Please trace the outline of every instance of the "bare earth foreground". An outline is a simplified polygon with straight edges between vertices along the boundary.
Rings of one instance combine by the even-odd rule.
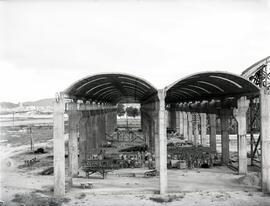
[[[105,179],[101,179],[99,175],[93,176],[89,179],[81,178],[74,179],[72,188],[67,191],[66,198],[58,201],[53,198],[53,175],[41,175],[40,172],[48,168],[53,166],[52,145],[52,126],[41,126],[33,127],[33,134],[35,141],[35,149],[39,147],[44,148],[46,153],[42,154],[34,154],[30,152],[29,145],[29,136],[26,129],[18,127],[2,129],[1,134],[0,152],[1,162],[0,174],[1,178],[0,183],[0,205],[27,205],[31,206],[78,205],[132,205],[136,206],[143,205],[224,205],[241,205],[248,206],[261,205],[270,206],[270,197],[264,195],[259,191],[258,178],[254,180],[254,184],[250,181],[239,181],[242,177],[226,167],[215,167],[211,169],[177,170],[168,170],[169,195],[162,197],[156,194],[158,186],[158,177],[143,178],[144,169],[123,169],[110,172]],[[30,167],[25,166],[23,161],[36,158],[38,161]],[[90,182],[94,185],[92,189],[82,189],[80,184],[84,182]],[[129,175],[135,172],[135,177]],[[84,177],[84,172],[79,175]]]
[[[158,177],[148,178],[144,178],[142,169],[133,170],[137,176],[133,177],[128,177],[131,171],[128,169],[118,170],[111,173],[103,180],[96,176],[90,179],[78,178],[74,180],[74,185],[68,192],[65,199],[60,202],[52,199],[53,175],[43,176],[38,173],[52,164],[51,147],[51,141],[38,145],[45,147],[48,153],[35,155],[24,151],[29,150],[26,146],[14,148],[12,150],[1,155],[1,201],[5,201],[3,205],[132,205],[136,206],[141,205],[243,205],[247,206],[260,205],[270,205],[270,197],[264,195],[259,191],[259,187],[248,185],[240,184],[238,180],[241,176],[235,174],[230,170],[225,167],[218,167],[211,169],[189,170],[169,170],[169,194],[165,197],[161,197],[153,192],[157,190],[158,182]],[[30,168],[24,166],[24,159],[30,159],[35,156],[40,161]],[[90,182],[94,184],[94,189],[82,189],[79,184],[83,182]]]

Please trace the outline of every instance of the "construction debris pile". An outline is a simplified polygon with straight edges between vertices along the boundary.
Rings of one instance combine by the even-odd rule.
[[[209,168],[216,164],[220,164],[220,158],[217,153],[210,150],[210,148],[206,147],[198,147],[193,146],[189,147],[168,147],[168,167],[171,168],[177,168],[181,169],[190,168],[190,169],[195,168]]]
[[[135,146],[137,147],[128,148],[122,151],[117,154],[109,154],[105,156],[104,155],[104,159],[111,159],[118,162],[119,168],[135,168],[148,167],[149,169],[153,169],[155,164],[154,163],[155,157],[152,153],[147,151],[144,146],[140,147],[141,146]]]
[[[214,165],[220,164],[220,156],[218,156],[217,152],[213,151],[208,147],[204,147],[200,145],[198,147],[193,145],[193,143],[187,140],[185,140],[183,136],[181,136],[176,132],[171,131],[167,133],[168,143],[167,142],[168,156],[167,160],[168,164],[168,168],[175,168],[182,169],[191,168],[189,169],[196,168],[209,168],[213,166]]]

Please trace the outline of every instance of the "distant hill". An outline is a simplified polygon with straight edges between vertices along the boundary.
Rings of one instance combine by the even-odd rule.
[[[23,102],[23,105],[26,106],[51,106],[52,108],[53,104],[53,100],[55,99],[51,98],[45,98],[47,99],[42,99],[35,101]]]
[[[15,108],[19,106],[19,104],[17,104],[9,102],[0,102],[0,107],[3,108],[10,109]]]
[[[39,106],[44,107],[49,106],[53,107],[53,100],[55,99],[51,98],[45,98],[47,99],[42,99],[35,101],[33,101],[23,102],[23,106]],[[9,102],[0,102],[0,108],[6,109],[10,109],[14,108],[19,107],[19,104],[17,104]]]

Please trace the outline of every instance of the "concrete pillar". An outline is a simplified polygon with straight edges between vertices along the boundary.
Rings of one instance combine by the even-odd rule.
[[[154,142],[155,150],[154,149],[155,153],[155,166],[158,172],[159,170],[160,172],[160,159],[159,146],[160,148],[159,140],[160,142],[159,135],[159,121],[158,116],[155,116],[155,118],[153,122],[155,130]]]
[[[145,112],[142,112],[141,115],[141,124],[143,135],[145,139],[145,142],[149,149],[150,147],[150,135],[151,129],[150,131],[151,127],[150,126],[151,122],[149,122],[149,119],[147,119]]]
[[[151,133],[151,121],[147,120],[149,121],[145,121],[146,123],[145,127],[146,129],[145,134],[146,134],[145,138],[146,136],[146,144],[148,147],[149,149],[150,145]]]
[[[176,112],[177,111],[174,110],[170,111],[171,124],[171,128],[174,130],[176,130]]]
[[[88,121],[87,112],[85,111],[82,112],[82,116],[79,123],[79,166],[81,165],[82,161],[86,160],[87,142],[86,144],[87,136],[87,128],[86,130],[87,124],[87,119]]]
[[[207,114],[205,113],[200,113],[200,117],[201,129],[201,144],[205,146],[206,146],[206,142],[207,140],[206,136],[207,124]]]
[[[64,113],[65,107],[64,98],[62,93],[60,93],[58,97],[55,100],[54,105],[53,120],[54,124],[53,128],[54,148],[53,146],[54,164],[54,196],[58,198],[64,197],[65,193],[65,153],[64,132]]]
[[[196,113],[194,115],[193,113],[194,123],[194,142],[195,146],[198,146],[199,132],[199,115],[200,114]]]
[[[170,112],[167,110],[165,110],[166,120],[166,128],[171,128],[171,123]]]
[[[160,188],[160,194],[163,195],[167,193],[167,143],[166,124],[166,120],[165,105],[165,101],[166,91],[162,89],[163,90],[158,90],[159,104],[159,136],[160,142],[159,140],[160,146],[159,144],[160,166],[160,180],[159,184]]]
[[[69,130],[68,149],[68,158],[69,162],[68,175],[71,181],[71,185],[72,183],[72,177],[76,177],[78,174],[78,138],[79,126],[79,122],[81,117],[81,113],[80,111],[76,111],[77,104],[75,103],[69,103],[72,108],[72,111],[68,112],[69,118]]]
[[[108,111],[106,115],[106,124],[108,129],[107,130],[107,134],[110,136],[112,136],[112,131],[113,133],[112,126],[111,120],[112,122],[111,117],[111,111]]]
[[[246,99],[246,97],[241,97],[237,102],[237,109],[235,108],[233,112],[238,124],[238,152],[239,170],[239,174],[247,174],[248,170],[247,169],[247,146],[246,127],[247,122],[246,118],[246,114],[249,106],[249,100]]]
[[[107,139],[108,135],[111,135],[110,131],[110,127],[109,122],[110,124],[109,119],[109,113],[107,110],[104,114],[105,124],[105,141]]]
[[[106,115],[104,110],[103,110],[100,116],[101,128],[99,128],[99,129],[101,133],[100,143],[99,145],[100,147],[100,144],[104,143],[106,139],[106,125],[105,118],[106,120],[105,115]]]
[[[187,112],[187,118],[188,126],[187,124],[188,128],[188,139],[189,141],[193,141],[193,135],[192,120],[192,116],[191,112]]]
[[[93,136],[93,147],[95,150],[98,146],[98,142],[99,130],[99,116],[96,112],[95,115],[93,117],[93,121],[90,128],[94,129],[93,130],[93,134],[92,132]],[[90,135],[90,132],[89,133]]]
[[[183,117],[184,119],[184,114],[183,113],[185,112],[179,111],[178,110],[179,116],[179,131],[180,135],[184,135],[184,122],[182,121],[184,121]]]
[[[115,119],[114,114],[111,110],[109,113],[109,123],[110,127],[109,125],[110,129],[110,135],[112,135],[115,129],[115,127],[114,129],[115,125],[114,120],[115,122],[114,117]]]
[[[155,149],[153,148],[155,148],[154,144],[155,146],[155,136],[156,132],[155,129],[156,131],[154,119],[154,115],[152,113],[152,118],[150,122],[151,128],[151,135],[149,139],[149,146],[150,152],[151,150],[154,154]]]
[[[222,161],[224,164],[228,164],[229,162],[229,126],[230,110],[228,109],[223,109],[220,111],[221,127],[221,141],[222,157]]]
[[[90,158],[91,155],[95,153],[95,150],[97,146],[97,131],[98,125],[97,116],[95,112],[93,111],[86,111],[88,112],[87,119],[85,124],[86,130],[85,150],[85,160]]]
[[[97,129],[96,133],[97,131],[96,140],[96,149],[98,149],[101,143],[103,134],[104,132],[102,130],[102,114],[99,112],[98,111],[97,118]]]
[[[185,141],[187,138],[188,140],[188,117],[187,112],[182,112],[183,116],[183,123],[182,121],[183,129],[183,133]]]
[[[260,103],[261,123],[261,162],[262,182],[262,191],[265,193],[270,193],[270,111],[270,92],[263,89],[261,89],[260,94]]]
[[[210,148],[212,151],[216,151],[216,114],[209,114],[209,118],[210,130]]]
[[[114,132],[117,127],[117,112],[115,111],[113,111],[112,116],[112,126]]]
[[[180,135],[180,111],[175,111],[176,117],[176,133],[177,131]]]

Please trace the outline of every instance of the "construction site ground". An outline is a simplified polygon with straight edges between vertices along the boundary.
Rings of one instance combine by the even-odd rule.
[[[73,186],[67,190],[65,199],[57,200],[53,198],[53,188],[54,180],[53,175],[39,175],[45,169],[53,166],[52,145],[51,130],[49,131],[47,127],[37,127],[35,148],[43,147],[47,153],[41,154],[34,154],[30,152],[29,141],[27,138],[27,133],[23,130],[8,129],[2,138],[3,142],[0,146],[0,155],[1,161],[0,174],[0,200],[2,205],[35,205],[43,206],[58,205],[65,205],[69,206],[76,205],[97,205],[101,206],[106,205],[128,205],[132,206],[147,205],[213,205],[239,205],[252,206],[257,205],[270,206],[270,196],[263,194],[260,190],[259,182],[258,178],[252,178],[257,176],[259,170],[250,169],[250,177],[239,175],[234,171],[224,166],[215,167],[207,169],[194,169],[190,170],[168,169],[168,175],[169,193],[165,196],[161,196],[157,194],[159,181],[158,177],[153,177],[145,178],[144,173],[148,168],[124,169],[116,170],[109,172],[106,178],[102,179],[100,175],[93,175],[88,179],[84,178],[85,174],[80,171],[81,178],[75,178],[73,181]],[[35,157],[38,161],[30,167],[25,166],[24,161]],[[80,184],[84,182],[88,182],[93,184],[93,188],[83,189]],[[68,166],[66,157],[66,167]],[[4,142],[7,138],[8,142]]]
[[[157,194],[159,181],[158,177],[144,177],[144,173],[148,168],[122,169],[109,172],[104,180],[97,173],[88,179],[84,178],[74,178],[73,185],[66,193],[66,200],[61,203],[63,205],[158,205],[162,204],[171,205],[270,205],[270,197],[265,195],[260,192],[259,186],[250,185],[240,181],[241,175],[237,175],[234,171],[224,166],[207,169],[200,169],[186,170],[172,169],[168,170],[169,195],[162,197]],[[37,202],[40,199],[48,198],[48,202],[53,193],[53,175],[43,176],[38,173],[50,165],[52,161],[50,157],[51,153],[42,154],[36,155],[40,161],[30,168],[22,166],[23,160],[34,154],[25,153],[21,147],[21,152],[18,150],[11,153],[2,160],[1,165],[1,195],[0,199],[7,205],[22,205],[22,203],[31,205],[31,201]],[[93,188],[83,189],[80,184],[84,182],[93,183]]]

